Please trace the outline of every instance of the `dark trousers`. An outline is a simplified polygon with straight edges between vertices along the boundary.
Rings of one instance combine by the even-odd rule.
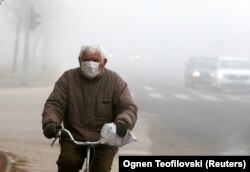
[[[67,141],[61,140],[61,151],[58,160],[57,159],[58,172],[79,172],[80,169],[82,169],[84,161],[87,151],[87,147],[85,146],[78,146],[73,143],[69,141]],[[110,172],[112,165],[113,159],[118,150],[118,148],[105,145],[98,145],[91,148],[90,168],[90,172]]]

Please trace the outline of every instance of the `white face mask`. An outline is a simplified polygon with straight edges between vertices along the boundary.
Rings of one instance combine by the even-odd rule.
[[[99,64],[98,62],[88,61],[84,61],[86,62],[81,62],[81,69],[84,75],[91,79],[97,76],[100,72],[99,68]]]

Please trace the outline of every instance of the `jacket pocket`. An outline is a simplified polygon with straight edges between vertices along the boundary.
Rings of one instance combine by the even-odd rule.
[[[101,98],[97,99],[97,104],[96,119],[99,120],[103,120],[112,121],[113,117],[112,107],[112,103],[111,99],[104,98]]]

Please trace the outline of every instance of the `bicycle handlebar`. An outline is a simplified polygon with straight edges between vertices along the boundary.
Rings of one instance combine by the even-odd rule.
[[[60,138],[61,137],[63,132],[67,134],[69,138],[66,139],[68,140],[69,140],[76,144],[77,145],[83,146],[90,145],[96,145],[101,144],[101,141],[100,140],[92,142],[93,141],[88,141],[84,142],[80,141],[76,141],[73,137],[69,130],[68,130],[64,128],[59,128],[61,129],[57,129],[56,137],[55,138],[51,144],[51,148],[52,147],[57,139],[58,138]],[[65,139],[67,138],[63,138]]]

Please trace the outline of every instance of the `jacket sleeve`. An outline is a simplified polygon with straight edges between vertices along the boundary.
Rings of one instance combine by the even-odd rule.
[[[66,108],[67,104],[68,88],[68,79],[66,71],[56,82],[54,88],[52,92],[46,101],[42,115],[42,125],[43,129],[48,123],[54,123],[58,125],[60,125],[62,121]]]
[[[136,125],[137,117],[137,113],[138,109],[132,98],[128,87],[126,83],[119,77],[117,81],[116,80],[114,95],[114,100],[115,118],[115,122],[119,122],[127,125],[129,129],[133,130],[135,123]]]

